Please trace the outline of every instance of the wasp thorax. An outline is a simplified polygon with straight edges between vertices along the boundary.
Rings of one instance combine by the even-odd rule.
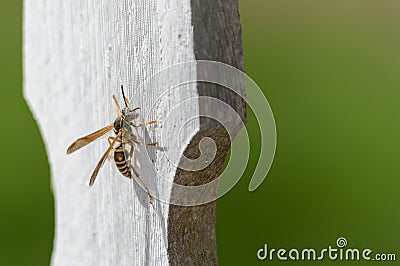
[[[124,119],[120,117],[117,117],[114,122],[114,130],[115,134],[118,134],[123,126]]]
[[[114,130],[117,135],[120,132],[127,133],[131,133],[132,131],[132,129],[130,125],[126,119],[127,118],[121,117],[117,117],[115,121],[114,122]]]

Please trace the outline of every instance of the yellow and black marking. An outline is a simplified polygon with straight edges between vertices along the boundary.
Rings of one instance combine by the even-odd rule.
[[[130,168],[130,166],[128,160],[129,155],[128,154],[125,149],[123,144],[122,143],[114,149],[114,160],[117,167],[121,174],[129,178],[132,178],[132,174]]]

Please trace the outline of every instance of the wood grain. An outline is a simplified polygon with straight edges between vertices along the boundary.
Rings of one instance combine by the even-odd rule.
[[[245,104],[241,98],[220,86],[191,83],[172,90],[179,80],[194,80],[200,74],[194,65],[157,80],[145,83],[159,71],[179,63],[199,59],[219,60],[243,70],[243,54],[237,1],[141,0],[130,1],[24,0],[24,95],[39,125],[49,158],[56,211],[56,224],[52,265],[217,265],[215,225],[216,202],[194,207],[181,207],[168,204],[168,199],[175,196],[171,183],[196,185],[216,178],[221,171],[230,143],[225,130],[214,121],[199,117],[210,108],[206,103],[186,104],[180,105],[184,100],[205,95],[220,99],[232,106],[245,122]],[[87,184],[90,174],[109,144],[104,137],[67,156],[66,148],[76,139],[113,122],[116,116],[113,93],[122,104],[119,87],[123,84],[131,107],[141,107],[139,122],[157,120],[157,124],[140,128],[136,134],[141,142],[160,142],[160,148],[138,145],[135,150],[133,164],[156,198],[154,206],[150,205],[146,193],[139,184],[121,175],[112,160],[106,161],[91,189]],[[184,154],[191,159],[198,155],[198,142],[205,136],[213,137],[218,149],[215,161],[205,169],[191,174],[178,168],[169,161],[179,162]],[[176,131],[193,115],[197,117],[179,132]],[[173,117],[167,116],[174,109]]]
[[[220,1],[206,1],[192,0],[191,5],[195,59],[200,60],[211,60],[225,63],[244,71],[244,65],[238,0]],[[216,238],[216,201],[207,204],[191,207],[171,205],[169,209],[168,226],[168,254],[171,265],[218,265]],[[193,138],[183,153],[189,158],[197,158],[199,154],[198,143],[203,137],[210,137],[215,141],[218,150],[214,161],[204,170],[192,172],[179,169],[174,178],[174,183],[185,185],[200,185],[216,178],[221,174],[223,166],[230,144],[230,139],[225,129],[212,119],[200,117],[200,129]],[[228,104],[238,113],[244,122],[246,122],[246,109],[244,100],[232,91],[220,85],[201,82],[196,85],[200,96],[207,96],[219,99]],[[210,106],[201,103],[199,107],[199,114],[205,113]],[[242,95],[246,94],[244,86],[239,88]],[[214,193],[217,193],[217,187],[215,187]],[[174,197],[174,191],[172,191],[172,197]]]

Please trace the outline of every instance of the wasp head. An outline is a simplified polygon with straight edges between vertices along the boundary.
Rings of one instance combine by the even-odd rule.
[[[125,120],[130,121],[132,121],[138,118],[139,117],[139,113],[135,110],[141,109],[138,107],[132,110],[128,109],[129,108],[125,108],[122,110],[122,114]]]

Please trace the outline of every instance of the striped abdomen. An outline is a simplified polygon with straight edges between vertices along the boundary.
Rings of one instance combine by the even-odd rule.
[[[129,178],[132,178],[132,175],[130,169],[130,165],[128,165],[128,161],[127,160],[129,156],[125,149],[123,144],[120,144],[119,146],[115,148],[114,153],[114,160],[117,167],[121,174]]]

